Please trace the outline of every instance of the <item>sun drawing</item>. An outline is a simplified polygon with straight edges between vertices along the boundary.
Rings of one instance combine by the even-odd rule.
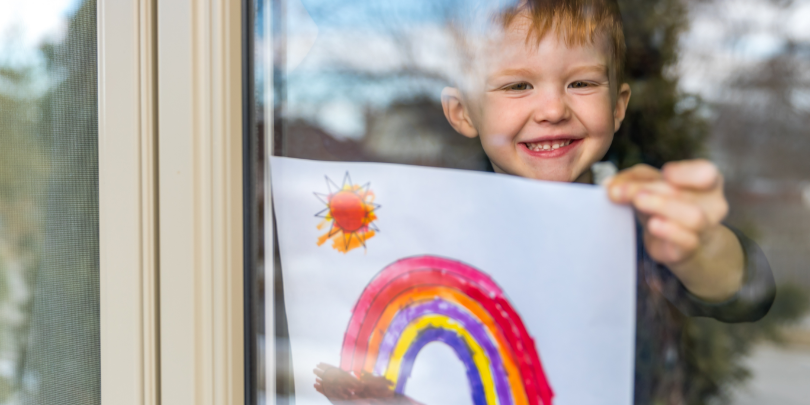
[[[332,248],[344,253],[361,246],[366,248],[366,241],[374,236],[379,230],[374,223],[377,218],[374,211],[381,207],[374,203],[374,194],[370,189],[370,182],[362,186],[352,184],[348,171],[344,177],[343,184],[339,188],[327,175],[326,179],[328,194],[315,193],[316,197],[325,204],[326,208],[317,213],[316,217],[325,219],[316,227],[321,231],[328,226],[328,232],[319,237],[317,243],[319,247],[329,240],[333,240]]]

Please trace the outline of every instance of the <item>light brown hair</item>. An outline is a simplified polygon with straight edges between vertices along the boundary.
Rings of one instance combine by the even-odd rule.
[[[549,31],[557,35],[569,46],[597,44],[601,41],[608,46],[610,59],[608,68],[612,87],[618,91],[623,80],[624,63],[626,50],[625,40],[619,7],[616,0],[522,0],[515,6],[507,9],[500,15],[502,27],[507,30],[520,17],[527,17],[529,24],[527,42],[534,41],[538,44]]]

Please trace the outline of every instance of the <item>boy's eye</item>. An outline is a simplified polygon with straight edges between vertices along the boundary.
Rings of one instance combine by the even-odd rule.
[[[577,81],[572,83],[569,85],[571,88],[585,88],[590,86],[590,84],[586,82],[581,81]]]
[[[507,86],[505,89],[506,90],[522,91],[531,89],[532,87],[531,85],[525,82],[521,82],[523,83],[518,83]]]

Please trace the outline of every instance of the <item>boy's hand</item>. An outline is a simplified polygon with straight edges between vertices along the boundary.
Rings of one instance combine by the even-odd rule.
[[[612,201],[622,204],[632,204],[637,212],[644,229],[644,243],[651,257],[671,270],[693,294],[705,299],[718,301],[728,298],[738,291],[742,284],[743,266],[742,249],[735,235],[720,223],[728,213],[728,204],[723,193],[723,178],[715,166],[705,159],[667,163],[661,171],[647,165],[637,165],[618,174],[608,183],[608,192]]]

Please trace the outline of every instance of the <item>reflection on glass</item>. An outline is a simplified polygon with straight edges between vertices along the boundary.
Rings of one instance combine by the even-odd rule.
[[[358,377],[337,367],[321,363],[313,370],[316,376],[315,389],[333,403],[375,404],[406,405],[421,405],[417,401],[395,392],[392,383],[384,377],[366,373]]]
[[[810,162],[804,157],[810,149],[808,96],[810,92],[810,29],[805,20],[810,14],[810,3],[806,1],[735,1],[688,2],[689,25],[680,37],[682,50],[672,73],[679,78],[679,89],[699,97],[682,101],[675,108],[694,108],[706,126],[706,138],[702,145],[726,176],[726,194],[732,208],[728,221],[743,230],[760,244],[770,261],[778,286],[777,299],[768,316],[758,323],[747,325],[726,325],[705,320],[695,320],[687,325],[686,342],[694,342],[690,353],[699,384],[693,388],[705,400],[714,397],[728,397],[731,403],[742,405],[761,403],[801,404],[807,401],[810,390],[804,382],[810,378],[810,319],[807,312],[810,275],[807,264],[810,257],[810,205],[805,197],[810,178]]]
[[[810,391],[802,381],[810,380],[810,319],[807,312],[810,283],[810,161],[805,157],[810,150],[810,24],[810,2],[758,0],[620,0],[627,47],[625,78],[634,92],[623,124],[605,157],[622,169],[642,162],[658,167],[669,161],[706,157],[716,163],[725,176],[725,193],[732,210],[726,221],[759,243],[769,260],[780,291],[769,315],[756,323],[728,324],[705,318],[687,318],[663,300],[650,307],[661,328],[637,331],[651,344],[638,353],[637,372],[649,387],[637,395],[637,403],[708,403],[725,400],[735,404],[767,403],[778,397],[781,404],[804,403]],[[487,41],[487,16],[510,3],[506,1],[385,1],[269,0],[261,2],[256,50],[263,56],[257,69],[258,109],[273,114],[271,123],[259,118],[258,126],[273,136],[275,155],[322,160],[386,162],[477,170],[492,170],[478,140],[461,137],[446,121],[440,99],[442,89],[475,72],[472,55]],[[383,383],[372,376],[349,375],[327,364],[316,368],[318,390],[333,401],[368,392],[388,393]],[[277,383],[280,400],[291,393],[283,320],[283,301],[277,301]],[[272,73],[272,83],[266,86],[264,72]]]
[[[475,169],[486,169],[488,165],[478,142],[458,136],[444,118],[438,92],[458,68],[459,58],[449,56],[455,53],[454,32],[462,29],[445,24],[459,4],[452,2],[348,2],[337,8],[327,2],[302,2],[287,1],[285,56],[286,62],[279,71],[284,77],[283,90],[286,94],[283,110],[286,134],[277,146],[287,156],[332,160],[377,161]]]
[[[96,1],[54,0],[0,3],[0,404],[100,404],[98,260],[98,206],[96,42]]]

